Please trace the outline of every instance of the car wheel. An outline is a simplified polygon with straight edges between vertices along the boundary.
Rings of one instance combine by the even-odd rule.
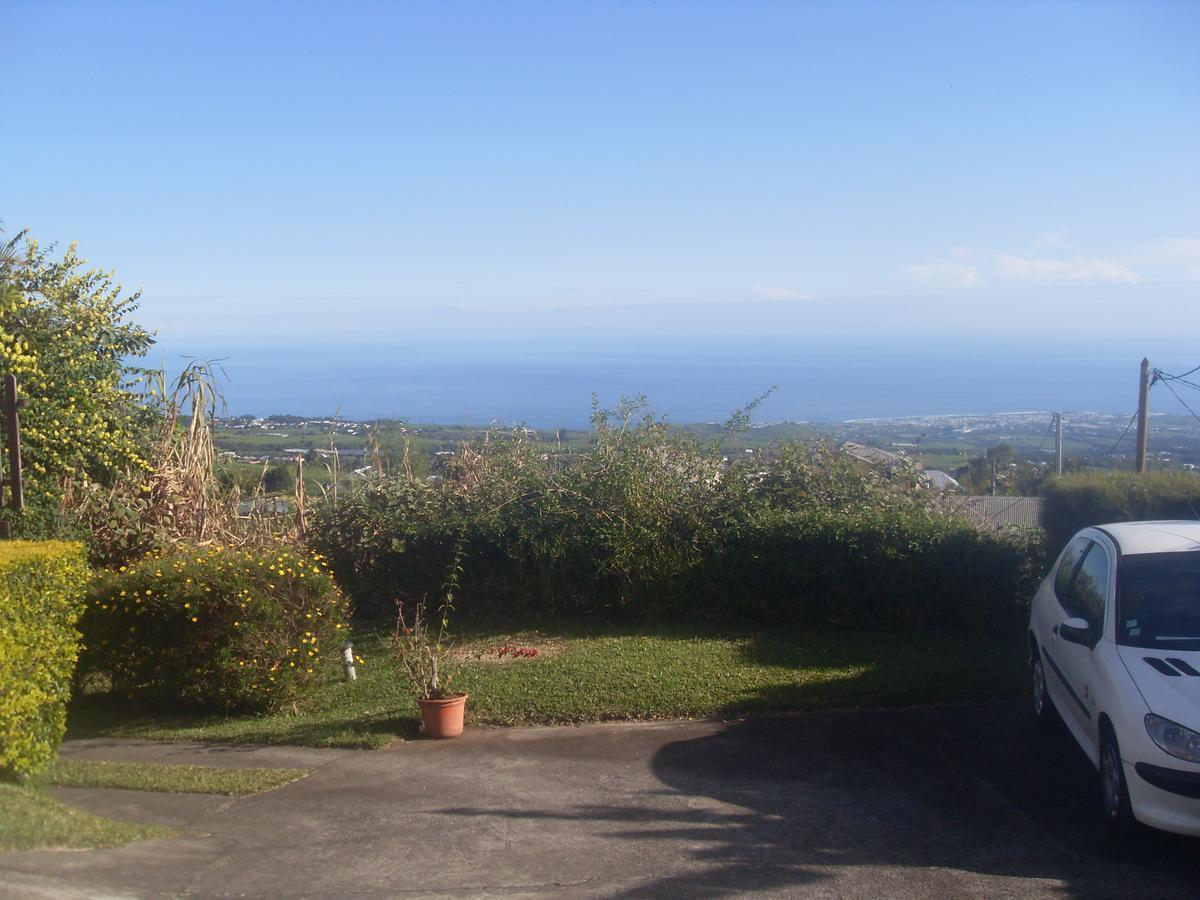
[[[1105,817],[1110,830],[1119,837],[1127,837],[1136,829],[1137,823],[1133,815],[1118,744],[1111,726],[1105,722],[1100,750],[1100,772],[1101,792]]]
[[[1035,724],[1040,728],[1047,728],[1056,723],[1057,714],[1047,691],[1045,670],[1039,652],[1032,650],[1032,707]]]

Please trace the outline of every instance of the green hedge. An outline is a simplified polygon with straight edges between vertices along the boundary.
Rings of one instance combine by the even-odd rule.
[[[62,542],[0,541],[0,774],[9,777],[26,775],[43,767],[54,758],[65,730],[66,707],[77,656],[79,636],[75,626],[83,607],[83,598],[88,572],[82,545]]]
[[[675,612],[676,618],[698,609],[711,616],[723,614],[764,624],[778,623],[834,625],[867,630],[894,629],[956,630],[978,634],[1010,632],[1022,626],[1043,565],[1040,543],[1033,534],[987,534],[964,522],[937,513],[921,511],[829,511],[773,512],[730,533],[696,570]]]
[[[485,619],[535,624],[552,617],[724,623],[728,625],[821,624],[879,630],[893,628],[963,630],[979,634],[1020,629],[1043,565],[1040,541],[1033,534],[985,534],[964,521],[920,508],[767,508],[715,511],[704,521],[673,519],[645,523],[626,516],[618,523],[634,534],[619,544],[608,531],[612,518],[563,515],[535,497],[505,507],[504,521],[444,519],[423,509],[427,489],[383,486],[339,507],[335,527],[321,529],[321,540],[339,577],[365,609],[386,609],[395,597],[437,597],[458,534],[465,536],[466,553],[456,601],[460,613]]]
[[[347,604],[336,588],[323,559],[282,546],[274,550],[247,551],[216,547],[156,552],[131,565],[101,573],[93,580],[81,624],[85,646],[80,665],[81,674],[107,676],[114,694],[126,699],[215,710],[269,709],[300,698],[315,681],[338,674],[338,653],[346,636]]]
[[[376,477],[318,509],[309,536],[364,611],[394,612],[395,598],[438,597],[454,549],[461,541],[466,553],[455,599],[459,613],[533,625],[550,617],[707,622],[735,628],[748,623],[835,623],[870,629],[937,628],[984,633],[1019,625],[1041,567],[1040,546],[1028,537],[987,535],[941,511],[935,494],[922,488],[914,466],[902,460],[884,469],[822,442],[780,444],[754,454],[732,453],[720,444],[691,440],[652,416],[636,419],[643,406],[635,402],[614,412],[595,409],[589,446],[552,452],[516,433],[461,448],[436,481]]]
[[[1048,549],[1055,553],[1082,527],[1120,521],[1164,519],[1200,519],[1200,475],[1188,472],[1090,472],[1057,477],[1043,489],[1043,525],[1046,531]]]

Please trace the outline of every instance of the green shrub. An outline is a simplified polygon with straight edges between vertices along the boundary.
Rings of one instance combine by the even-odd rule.
[[[249,551],[221,548],[182,548],[169,552],[156,552],[127,567],[101,573],[92,584],[80,625],[85,640],[80,672],[108,675],[114,693],[135,699],[217,710],[272,708],[301,696],[311,683],[329,674],[343,638],[348,610],[323,560],[282,546],[273,551]]]
[[[684,437],[649,416],[634,424],[625,409],[615,419],[601,412],[594,421],[594,445],[580,452],[552,454],[516,435],[491,437],[483,446],[463,448],[440,482],[374,478],[359,490],[317,511],[313,540],[362,609],[389,612],[396,597],[436,598],[457,538],[465,538],[466,556],[457,605],[461,614],[532,622],[552,616],[678,621],[839,622],[874,628],[917,626],[985,631],[1019,620],[1039,568],[1038,546],[1024,538],[989,536],[934,510],[931,493],[915,487],[909,470],[881,470],[823,444],[782,445],[745,463],[724,464],[721,448]]]
[[[748,523],[728,536],[690,579],[691,592],[677,613],[682,616],[699,602],[707,613],[721,612],[763,624],[783,623],[847,626],[867,630],[894,629],[963,630],[975,633],[1004,632],[1019,628],[1027,616],[1029,602],[1041,573],[1040,543],[1034,535],[1016,533],[999,535],[982,532],[966,523],[931,511],[867,510],[776,511]]]
[[[11,541],[0,542],[0,774],[10,777],[36,771],[54,758],[65,729],[65,711],[76,661],[79,636],[75,626],[81,612],[87,576],[83,547],[75,543]]]
[[[1043,525],[1046,531],[1048,549],[1056,552],[1082,527],[1120,521],[1164,519],[1200,519],[1200,477],[1192,472],[1093,472],[1067,475],[1054,479],[1043,490]]]

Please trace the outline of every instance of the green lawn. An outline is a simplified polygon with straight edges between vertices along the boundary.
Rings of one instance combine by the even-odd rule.
[[[173,835],[175,831],[168,828],[145,826],[108,819],[59,803],[34,785],[17,785],[0,782],[0,851],[54,848],[82,849],[120,846],[138,840]]]
[[[467,636],[455,652],[462,662],[451,686],[469,692],[468,726],[570,723],[606,720],[736,716],[751,712],[841,707],[872,707],[1016,697],[1023,688],[1023,651],[1019,640],[970,637],[781,630],[735,636],[661,627],[632,630],[572,628],[543,632],[480,631]],[[122,736],[174,740],[194,739],[371,748],[417,733],[417,709],[388,650],[386,629],[357,628],[354,648],[363,659],[356,684],[332,678],[306,704],[268,715],[199,717],[149,712],[136,713],[103,696],[84,696],[73,702],[69,724],[71,736]],[[539,651],[535,658],[499,659],[495,650],[504,645],[533,647]]]
[[[287,784],[311,774],[311,769],[259,768],[231,768],[143,763],[123,763],[60,759],[47,771],[23,785],[0,782],[0,851],[59,848],[82,849],[114,847],[149,838],[170,836],[178,833],[175,829],[147,826],[105,818],[59,802],[45,792],[46,785],[93,788],[113,788],[165,792],[186,792],[231,795],[254,794]]]
[[[175,793],[204,793],[228,795],[255,794],[294,782],[311,774],[312,769],[268,768],[227,768],[191,765],[171,765],[144,763],[121,763],[86,760],[71,760],[59,759],[45,778],[49,783],[59,786],[98,788],[114,788]]]

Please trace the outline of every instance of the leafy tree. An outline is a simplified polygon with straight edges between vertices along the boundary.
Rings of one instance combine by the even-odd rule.
[[[55,509],[63,491],[76,481],[109,484],[128,469],[147,466],[139,439],[148,412],[139,405],[135,382],[141,371],[128,367],[126,360],[144,355],[153,341],[148,331],[130,321],[141,292],[125,295],[111,272],[88,268],[72,243],[59,259],[22,231],[4,245],[0,258],[0,373],[13,373],[28,404],[21,417],[26,499],[34,513],[20,530],[29,533],[40,514]]]
[[[280,462],[272,464],[266,471],[263,477],[263,484],[264,490],[270,493],[278,493],[294,490],[296,483],[296,477],[294,464]]]

